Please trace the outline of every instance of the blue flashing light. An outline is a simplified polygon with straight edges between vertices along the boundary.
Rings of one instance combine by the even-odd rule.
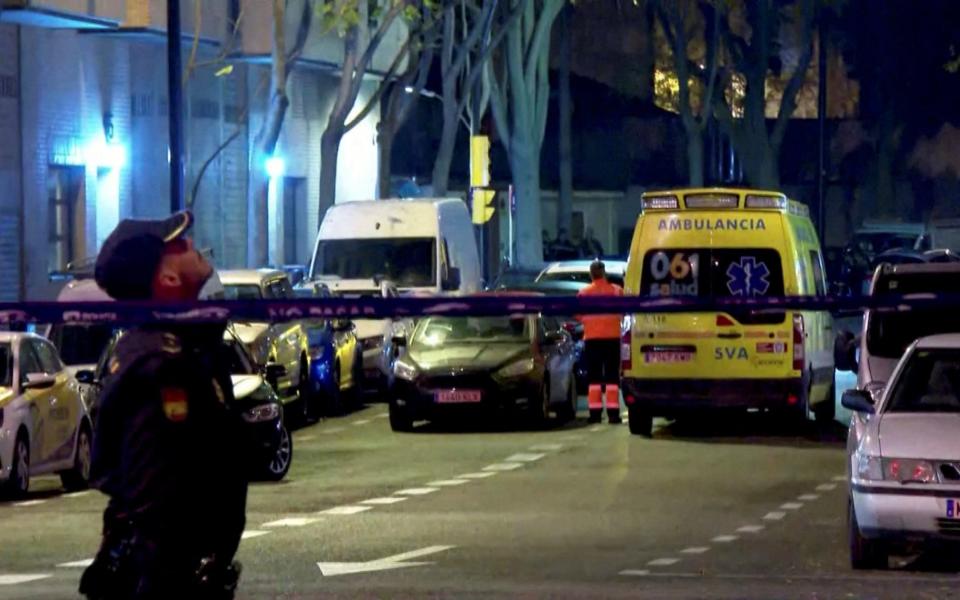
[[[286,171],[286,166],[285,161],[282,157],[274,155],[267,159],[265,165],[267,174],[271,178],[278,178],[283,176]]]

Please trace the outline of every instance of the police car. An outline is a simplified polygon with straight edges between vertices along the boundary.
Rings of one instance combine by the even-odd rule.
[[[78,382],[65,367],[52,344],[42,337],[29,333],[0,332],[0,484],[7,493],[15,497],[24,495],[29,489],[31,477],[58,472],[65,488],[74,490],[86,487],[90,472],[92,432],[91,422],[80,396]]]

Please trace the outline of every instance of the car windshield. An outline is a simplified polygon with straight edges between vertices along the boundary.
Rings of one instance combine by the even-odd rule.
[[[6,343],[0,343],[0,387],[10,387],[12,383],[13,367],[13,358],[10,344]]]
[[[523,316],[511,317],[507,316],[499,317],[465,317],[461,318],[431,317],[424,320],[417,326],[411,345],[413,347],[426,347],[433,348],[451,344],[504,342],[511,343],[530,341],[531,336],[530,318]]]
[[[915,339],[939,333],[951,333],[960,332],[960,313],[954,307],[944,307],[892,312],[878,311],[871,311],[866,337],[869,353],[874,356],[899,359]],[[930,272],[881,276],[877,283],[874,294],[879,296],[888,295],[906,295],[922,293],[927,294],[932,293],[955,294],[960,293],[960,276],[954,273]]]
[[[555,270],[543,272],[537,279],[536,282],[549,282],[553,281],[560,282],[571,282],[589,284],[592,280],[589,271]],[[622,287],[624,282],[623,274],[616,274],[607,272],[607,280],[611,283]]]
[[[909,359],[893,388],[884,412],[898,413],[909,412],[960,413],[960,349],[948,350],[918,350]]]
[[[224,300],[257,300],[263,297],[261,288],[257,285],[247,284],[224,284]]]
[[[56,347],[64,363],[68,366],[97,364],[103,351],[107,346],[115,332],[115,327],[102,325],[64,324],[56,324],[51,330],[50,339]]]
[[[334,276],[343,279],[372,279],[378,276],[391,280],[400,288],[427,287],[436,284],[436,241],[433,237],[418,238],[391,238],[336,240],[321,240],[317,247],[313,277]]]

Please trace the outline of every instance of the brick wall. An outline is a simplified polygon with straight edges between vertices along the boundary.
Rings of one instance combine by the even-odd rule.
[[[19,113],[20,109],[19,55],[17,43],[17,31],[15,27],[0,25],[0,140],[5,140],[0,146],[0,301],[14,301],[18,299],[20,290],[20,265],[21,261],[20,244],[20,145],[19,140],[20,132]]]

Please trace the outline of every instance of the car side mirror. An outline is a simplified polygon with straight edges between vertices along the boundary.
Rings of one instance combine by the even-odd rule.
[[[841,399],[842,406],[855,412],[867,414],[874,414],[876,411],[873,400],[870,394],[864,390],[852,389],[844,392]]]
[[[442,287],[443,291],[454,291],[459,290],[461,283],[461,272],[459,268],[455,267],[448,267],[446,271],[446,275],[442,283]]]
[[[406,347],[407,343],[406,336],[399,335],[391,338],[392,345],[397,348],[401,348]]]
[[[842,331],[837,334],[834,344],[834,361],[836,369],[842,371],[856,372],[858,368],[857,352],[858,348],[858,341],[855,335],[848,331]]]
[[[264,368],[264,377],[270,385],[276,388],[278,381],[288,373],[284,365],[276,363],[268,363]]]
[[[78,382],[84,384],[90,385],[96,383],[96,377],[94,371],[90,370],[81,370],[76,373],[75,377]]]
[[[24,390],[37,389],[47,389],[53,386],[56,382],[56,376],[43,373],[31,373],[26,376],[26,380],[22,386]]]

